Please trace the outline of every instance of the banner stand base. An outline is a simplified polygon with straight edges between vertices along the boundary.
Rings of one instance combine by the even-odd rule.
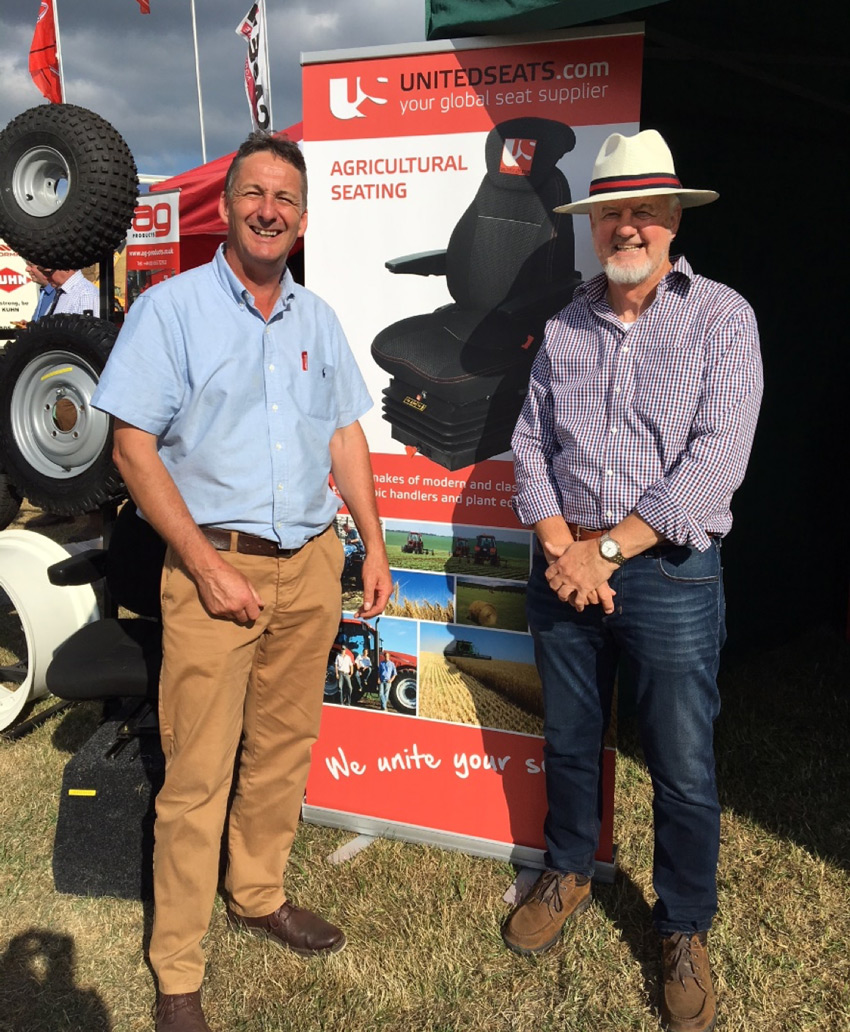
[[[306,823],[358,832],[358,837],[332,854],[331,862],[342,862],[368,846],[374,838],[380,837],[464,852],[470,856],[507,861],[519,867],[545,869],[542,849],[491,840],[323,808],[305,804],[302,808],[302,820]],[[611,884],[615,878],[617,849],[615,844],[611,862],[596,860],[594,880],[600,883]]]

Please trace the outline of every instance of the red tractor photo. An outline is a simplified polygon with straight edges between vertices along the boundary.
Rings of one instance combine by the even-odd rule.
[[[500,566],[500,560],[498,549],[495,537],[490,534],[478,534],[474,548],[474,560],[475,564],[481,564],[488,563],[493,566]]]
[[[401,546],[401,552],[408,554],[434,554],[434,550],[424,546],[422,535],[417,532],[410,532],[405,544]]]
[[[351,675],[352,689],[351,705],[359,705],[366,694],[378,698],[379,692],[378,665],[381,652],[385,651],[396,667],[397,673],[390,686],[389,703],[399,714],[415,716],[417,711],[417,657],[388,649],[381,640],[378,629],[379,617],[373,626],[365,620],[353,618],[345,618],[340,621],[338,633],[329,655],[324,692],[325,702],[340,702],[339,689],[335,662],[338,655],[347,649],[353,661],[359,656],[368,656],[370,663],[368,669],[357,670]]]

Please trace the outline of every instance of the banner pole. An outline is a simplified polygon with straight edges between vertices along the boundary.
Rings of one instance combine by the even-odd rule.
[[[269,25],[266,8],[265,0],[260,0],[264,30],[263,35],[263,40],[268,97],[269,123],[270,132],[274,130],[274,124],[272,102],[272,95],[270,79],[269,41]]]
[[[202,156],[202,160],[205,165],[207,161],[205,139],[203,109],[199,62],[199,56],[196,19],[195,4],[194,0],[190,0],[192,19],[195,65],[198,101]]]
[[[57,62],[59,67],[60,85],[62,103],[66,102],[64,71],[64,67],[61,51],[58,9],[58,0],[53,0],[53,10],[54,28],[56,43],[56,48]]]

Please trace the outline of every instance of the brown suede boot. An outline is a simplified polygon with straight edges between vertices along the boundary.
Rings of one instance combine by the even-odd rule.
[[[662,1026],[669,1032],[710,1032],[715,1028],[716,1014],[716,1005],[706,945],[707,932],[690,933],[682,932],[662,939],[662,974],[663,996],[661,1011]]]
[[[544,872],[536,882],[528,897],[511,912],[502,927],[502,936],[506,945],[516,953],[527,955],[544,952],[556,943],[567,919],[580,913],[590,905],[591,899],[590,879],[586,876],[549,870]]]

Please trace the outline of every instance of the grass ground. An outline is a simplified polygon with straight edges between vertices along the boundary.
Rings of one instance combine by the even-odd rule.
[[[501,897],[516,873],[509,864],[381,839],[340,867],[328,864],[326,857],[353,836],[343,831],[305,826],[298,837],[286,881],[293,899],[343,924],[350,939],[345,952],[306,963],[255,939],[235,937],[226,930],[220,901],[207,938],[206,1011],[215,1032],[373,1032],[649,1032],[657,1027],[657,945],[650,925],[651,793],[625,697],[621,710],[615,817],[620,866],[614,885],[596,887],[594,903],[551,952],[535,959],[518,958],[502,947],[498,928],[508,909]],[[719,878],[720,909],[710,940],[720,1011],[718,1030],[742,1032],[842,1032],[850,1027],[847,944],[850,939],[850,822],[847,815],[850,649],[843,637],[815,632],[771,651],[727,658],[720,678],[724,704],[717,731],[718,776],[724,810]],[[98,707],[85,704],[66,711],[23,739],[0,744],[0,1032],[140,1032],[151,1029],[152,978],[144,957],[152,916],[148,903],[59,895],[52,888],[51,854],[63,765],[98,724]]]

